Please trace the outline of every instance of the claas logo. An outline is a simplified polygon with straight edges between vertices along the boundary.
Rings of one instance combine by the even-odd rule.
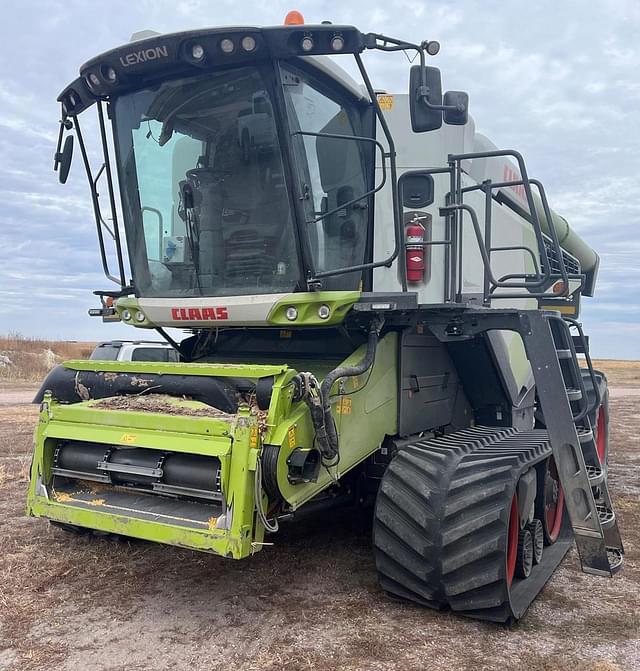
[[[205,307],[203,308],[171,308],[172,319],[178,321],[207,321],[228,320],[228,312],[227,307]]]

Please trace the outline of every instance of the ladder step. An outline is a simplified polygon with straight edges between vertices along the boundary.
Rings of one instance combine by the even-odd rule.
[[[602,468],[590,465],[587,465],[586,468],[588,480],[590,485],[594,487],[602,483],[604,477],[604,473]]]
[[[598,513],[600,524],[603,529],[606,529],[611,527],[615,524],[616,518],[615,514],[613,510],[602,503],[596,502],[596,508]]]
[[[584,427],[577,427],[577,433],[579,441],[582,444],[590,442],[594,439],[594,435],[592,429]]]
[[[582,399],[582,393],[580,389],[572,388],[567,388],[566,393],[567,391],[567,396],[570,402],[578,401],[578,400]]]
[[[620,570],[622,567],[624,559],[623,553],[620,549],[611,547],[607,547],[607,559],[608,557],[611,573],[613,574]]]
[[[534,373],[540,404],[563,490],[579,556],[584,572],[608,577],[621,566],[624,552],[617,525],[617,520],[608,493],[605,477],[595,455],[595,442],[584,403],[586,394],[581,373],[570,339],[569,325],[557,314],[545,314],[549,328],[540,327],[540,315],[529,315],[529,331],[522,333]]]

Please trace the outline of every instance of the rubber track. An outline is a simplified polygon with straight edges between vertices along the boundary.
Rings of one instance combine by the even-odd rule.
[[[373,538],[376,563],[382,588],[392,595],[437,609],[448,608],[467,616],[501,622],[520,617],[556,568],[572,542],[568,526],[554,546],[546,547],[542,561],[526,580],[515,579],[510,589],[506,582],[506,547],[510,505],[517,482],[522,473],[552,454],[546,431],[538,430],[519,432],[511,428],[475,427],[443,437],[409,443],[402,446],[388,467],[382,480],[376,503]]]

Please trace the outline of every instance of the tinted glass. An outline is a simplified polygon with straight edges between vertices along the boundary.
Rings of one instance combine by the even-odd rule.
[[[293,132],[314,133],[321,135],[294,135],[294,145],[300,165],[299,177],[303,182],[306,228],[310,242],[316,271],[334,270],[364,263],[368,229],[367,198],[362,198],[368,191],[366,156],[370,148],[369,143],[348,138],[363,135],[360,128],[360,117],[354,102],[342,99],[302,72],[284,64],[281,69],[291,128]],[[327,289],[355,289],[359,287],[361,272],[323,278],[323,287]],[[324,134],[344,136],[335,139]]]
[[[134,280],[140,296],[214,296],[290,292],[296,287],[300,275],[290,205],[270,96],[257,68],[246,68],[165,82],[156,88],[133,93],[116,100],[116,128],[125,218]]]
[[[169,357],[169,354],[173,352],[167,348],[153,347],[136,347],[133,351],[131,357],[131,361],[144,361],[161,362],[174,361],[175,359]]]
[[[100,345],[91,353],[90,359],[95,360],[117,360],[118,354],[120,350],[120,345],[115,346],[113,345]]]

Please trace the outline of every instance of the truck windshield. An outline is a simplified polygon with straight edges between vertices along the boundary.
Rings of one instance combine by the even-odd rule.
[[[293,221],[270,95],[257,68],[247,67],[194,78],[174,80],[118,98],[115,103],[115,127],[119,173],[132,272],[137,292],[143,296],[214,296],[289,292],[295,289],[300,277]]]

